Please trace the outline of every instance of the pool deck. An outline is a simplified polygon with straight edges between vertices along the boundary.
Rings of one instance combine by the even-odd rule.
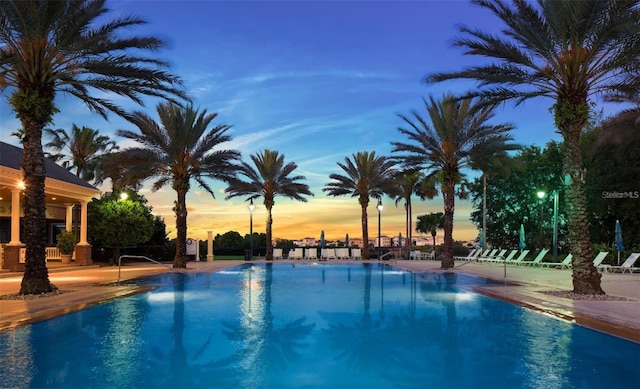
[[[570,291],[572,287],[571,270],[509,266],[505,267],[496,264],[456,261],[454,272],[476,275],[500,282],[496,284],[474,288],[478,292],[574,322],[587,327],[640,343],[640,274],[602,273],[602,287],[608,295],[626,298],[625,301],[606,301],[574,300],[541,293],[545,291]],[[118,285],[118,266],[101,267],[97,266],[78,267],[50,264],[49,280],[58,287],[62,293],[53,296],[21,300],[0,300],[0,331],[21,325],[40,321],[79,310],[113,299],[141,292],[149,288],[127,285]],[[175,271],[153,264],[128,264],[121,267],[120,281]],[[417,273],[428,272],[441,272],[439,261],[415,261],[399,260],[386,263]],[[185,272],[211,272],[246,263],[242,261],[215,261],[211,262],[189,262]],[[0,277],[0,295],[18,294],[23,273],[1,272]],[[348,261],[334,261],[340,263]]]

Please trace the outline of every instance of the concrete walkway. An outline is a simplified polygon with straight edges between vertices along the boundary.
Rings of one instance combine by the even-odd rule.
[[[640,274],[603,273],[602,286],[608,295],[622,297],[625,301],[606,301],[573,300],[542,293],[544,291],[570,291],[572,287],[571,270],[509,266],[505,267],[496,264],[469,262],[456,262],[456,266],[452,271],[480,276],[500,282],[494,285],[474,288],[477,292],[556,316],[601,331],[640,343]],[[0,300],[0,330],[38,321],[83,309],[105,301],[145,291],[149,287],[118,285],[118,266],[63,267],[52,265],[49,272],[50,281],[60,289],[61,294],[42,298],[19,300]],[[153,264],[128,264],[121,267],[120,281],[175,271]],[[407,261],[401,260],[388,263],[413,272],[441,272],[439,261]],[[244,261],[215,261],[211,262],[189,262],[187,272],[211,272],[245,263]],[[0,273],[0,295],[18,294],[22,273]]]

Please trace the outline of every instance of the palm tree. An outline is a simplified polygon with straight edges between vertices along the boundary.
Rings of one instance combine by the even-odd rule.
[[[416,231],[422,233],[431,233],[433,241],[433,245],[434,259],[437,257],[435,256],[436,250],[436,240],[437,230],[444,229],[444,214],[441,212],[436,212],[418,216],[417,221],[416,227]]]
[[[602,294],[600,275],[592,263],[593,256],[590,241],[585,190],[585,175],[580,147],[583,130],[588,122],[592,97],[612,95],[637,95],[640,64],[640,0],[592,1],[540,1],[535,5],[523,0],[507,3],[501,0],[474,0],[475,3],[489,10],[504,23],[503,35],[497,36],[466,27],[460,27],[464,36],[454,42],[455,46],[466,48],[466,53],[492,59],[492,63],[468,68],[458,72],[447,72],[426,76],[428,83],[454,79],[469,79],[479,81],[479,88],[468,96],[484,96],[490,104],[509,101],[519,104],[531,98],[546,97],[554,101],[552,108],[557,129],[562,135],[567,148],[563,165],[565,177],[569,232],[569,239],[573,256],[573,291],[577,293]]]
[[[273,260],[272,217],[272,209],[275,203],[274,198],[280,195],[303,202],[308,200],[301,195],[313,196],[309,189],[308,185],[299,183],[306,178],[300,175],[290,176],[297,168],[297,164],[290,162],[285,164],[284,155],[272,150],[266,149],[260,153],[251,155],[255,168],[244,162],[239,166],[239,173],[246,177],[249,181],[244,181],[236,177],[231,179],[228,187],[224,190],[228,194],[226,199],[241,196],[248,196],[248,200],[264,197],[263,203],[267,211],[266,230],[266,260]]]
[[[391,183],[394,176],[397,173],[394,167],[396,162],[384,156],[376,156],[375,150],[371,152],[363,151],[352,155],[352,159],[346,158],[343,164],[338,161],[338,165],[347,175],[332,174],[328,177],[334,181],[327,184],[322,190],[332,196],[336,196],[351,195],[351,197],[357,197],[361,208],[361,216],[363,243],[365,246],[363,252],[363,259],[366,260],[370,258],[368,232],[368,222],[367,209],[371,197],[380,199],[384,193],[392,192],[391,187]]]
[[[412,243],[412,204],[411,197],[417,195],[422,200],[435,197],[436,193],[435,191],[427,191],[425,184],[425,176],[422,172],[413,170],[406,170],[400,172],[395,178],[398,191],[395,200],[396,207],[403,199],[406,214],[405,225],[405,235],[407,238],[407,243],[405,246],[405,252],[402,256],[407,259],[411,251]]]
[[[51,149],[56,153],[46,153],[47,157],[59,163],[62,162],[62,166],[70,170],[75,170],[76,175],[86,181],[91,181],[97,178],[101,170],[101,163],[103,158],[108,154],[118,149],[118,147],[115,142],[110,140],[108,136],[99,135],[99,131],[84,126],[80,128],[73,124],[71,128],[71,132],[67,133],[64,129],[47,129],[43,130],[53,139],[44,146]],[[101,183],[96,180],[96,184]]]
[[[105,0],[50,1],[24,0],[22,1],[0,1],[0,91],[11,90],[8,101],[21,123],[21,139],[23,147],[23,169],[25,186],[23,206],[24,214],[23,223],[26,252],[25,271],[20,290],[20,294],[35,294],[52,291],[45,260],[45,240],[41,237],[46,236],[44,155],[42,145],[42,134],[44,127],[52,122],[53,116],[57,111],[55,100],[57,93],[69,94],[78,98],[92,110],[105,117],[109,111],[127,117],[123,109],[110,100],[94,95],[91,91],[110,92],[127,97],[137,103],[142,103],[142,96],[149,95],[171,99],[175,96],[186,97],[179,88],[180,80],[164,70],[168,63],[145,56],[145,52],[161,48],[165,43],[158,38],[128,36],[122,31],[146,23],[141,19],[134,17],[119,17],[100,24],[108,10],[104,6]],[[136,55],[127,55],[132,49]]]
[[[172,103],[159,103],[156,110],[161,122],[157,123],[143,112],[134,112],[130,120],[139,129],[140,133],[124,130],[117,131],[117,135],[136,141],[141,146],[133,146],[112,154],[104,163],[109,166],[116,165],[127,167],[122,180],[125,185],[155,177],[152,188],[153,192],[170,183],[177,195],[174,209],[176,216],[176,252],[173,263],[173,268],[186,268],[186,252],[187,218],[186,195],[190,188],[192,179],[215,198],[213,191],[205,179],[215,179],[227,182],[232,178],[237,168],[234,161],[240,158],[240,152],[233,150],[221,149],[220,145],[232,139],[226,133],[231,126],[221,124],[209,128],[217,113],[208,114],[206,110],[199,111],[191,106],[185,108]]]
[[[410,143],[392,142],[394,152],[402,153],[398,158],[404,161],[405,166],[416,168],[423,168],[431,172],[428,177],[432,177],[440,188],[444,201],[444,256],[442,262],[442,268],[446,269],[454,267],[453,252],[453,219],[455,207],[455,196],[466,198],[466,193],[459,190],[463,177],[462,169],[471,168],[472,156],[515,148],[507,143],[512,139],[508,132],[513,128],[508,124],[491,125],[486,123],[494,116],[492,107],[485,106],[481,107],[482,102],[472,99],[458,99],[452,95],[446,95],[440,100],[436,100],[432,97],[424,103],[432,124],[428,124],[416,111],[411,112],[413,118],[403,115],[399,115],[410,128],[399,128],[400,132],[409,138]]]

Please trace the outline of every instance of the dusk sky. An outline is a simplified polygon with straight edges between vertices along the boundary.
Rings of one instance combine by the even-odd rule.
[[[172,63],[171,71],[180,76],[196,106],[219,114],[213,124],[230,124],[233,141],[224,147],[240,150],[244,159],[266,148],[283,152],[286,161],[295,162],[315,196],[303,203],[276,196],[273,212],[273,234],[275,238],[298,239],[306,237],[319,238],[322,229],[328,239],[343,239],[347,232],[352,237],[361,237],[360,208],[356,197],[327,197],[322,190],[332,173],[343,173],[336,163],[360,151],[373,151],[382,155],[390,155],[392,140],[403,140],[396,128],[402,124],[397,115],[415,109],[424,113],[422,98],[449,92],[462,93],[473,87],[472,83],[457,81],[427,86],[422,80],[428,73],[458,69],[479,63],[482,59],[463,55],[462,50],[451,47],[451,40],[458,35],[457,24],[463,24],[497,32],[501,26],[493,16],[465,1],[141,1],[107,1],[113,15],[137,15],[146,19],[148,24],[130,31],[133,35],[150,34],[166,39],[168,46],[156,55]],[[215,200],[193,182],[188,197],[188,236],[206,240],[207,230],[219,235],[232,229],[243,235],[249,232],[249,211],[243,198],[225,200],[224,183],[212,182],[216,192]],[[495,122],[511,122],[517,127],[513,134],[516,143],[543,146],[549,141],[562,139],[554,131],[549,100],[539,99],[517,107],[508,104],[497,111]],[[59,112],[52,127],[70,130],[72,124],[91,127],[113,138],[122,148],[128,144],[113,134],[118,129],[137,130],[134,126],[112,114],[107,122],[69,96],[57,95]],[[146,184],[143,191],[155,213],[164,217],[171,237],[175,236],[175,219],[171,210],[176,196],[170,185],[153,194]],[[383,198],[382,234],[393,236],[405,231],[403,202],[397,206],[388,198]],[[470,203],[457,200],[455,213],[454,240],[473,240],[478,230],[469,221]],[[4,91],[0,104],[1,140],[16,145],[20,142],[9,134],[21,126],[7,104],[8,91]],[[414,200],[413,218],[428,212],[443,212],[442,196],[428,201]],[[144,108],[119,97],[115,101],[129,110],[140,110],[157,119],[155,111],[157,100],[148,99]],[[266,211],[260,202],[253,213],[254,232],[265,232]],[[369,206],[369,237],[377,237],[377,213],[375,199]],[[100,188],[109,192],[111,183]]]

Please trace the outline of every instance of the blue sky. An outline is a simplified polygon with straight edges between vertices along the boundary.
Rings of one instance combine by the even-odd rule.
[[[234,139],[226,147],[241,150],[244,159],[266,148],[282,152],[288,161],[296,162],[315,196],[305,204],[276,197],[273,229],[274,237],[297,239],[309,236],[318,238],[323,229],[328,238],[361,237],[359,204],[355,198],[327,198],[321,190],[331,173],[341,173],[336,163],[359,151],[372,151],[389,156],[391,140],[401,140],[397,128],[401,123],[397,115],[416,109],[423,112],[422,98],[449,92],[461,93],[473,87],[473,83],[456,81],[433,85],[425,85],[421,80],[431,72],[454,70],[479,63],[480,59],[463,55],[462,50],[451,47],[452,39],[458,35],[457,24],[463,24],[498,33],[499,25],[493,16],[465,1],[155,1],[107,1],[113,15],[137,15],[146,19],[148,24],[131,31],[136,34],[152,34],[165,39],[169,44],[156,55],[172,64],[171,70],[182,78],[196,106],[220,114],[214,123],[233,125],[230,134]],[[248,211],[242,199],[225,200],[221,191],[214,198],[194,186],[187,199],[190,212],[188,223],[190,236],[204,239],[208,230],[218,233],[234,230],[244,234],[248,233]],[[505,106],[497,111],[496,122],[512,122],[516,127],[513,135],[517,143],[544,146],[549,140],[561,140],[554,130],[548,109],[552,102],[540,99],[519,107]],[[61,112],[55,116],[53,127],[69,129],[73,123],[97,129],[110,136],[118,129],[136,129],[113,114],[108,122],[93,114],[77,101],[62,95],[56,99]],[[175,194],[168,186],[153,194],[146,187],[143,192],[156,212],[164,216],[169,230],[175,231],[172,209]],[[386,197],[381,233],[388,235],[404,234],[404,206],[395,207]],[[478,232],[469,222],[470,204],[458,201],[454,229],[454,240],[474,239]],[[3,140],[18,145],[17,140],[8,134],[20,126],[7,105],[5,90],[0,108],[0,122]],[[414,201],[414,215],[443,210],[441,197],[426,202]],[[157,100],[147,99],[144,108],[117,97],[115,101],[130,110],[141,110],[154,117]],[[259,205],[254,214],[254,231],[264,232],[265,209]],[[369,235],[377,237],[377,212],[373,203],[369,208]],[[218,192],[225,187],[221,184],[213,183]],[[114,139],[124,147],[123,139]]]

